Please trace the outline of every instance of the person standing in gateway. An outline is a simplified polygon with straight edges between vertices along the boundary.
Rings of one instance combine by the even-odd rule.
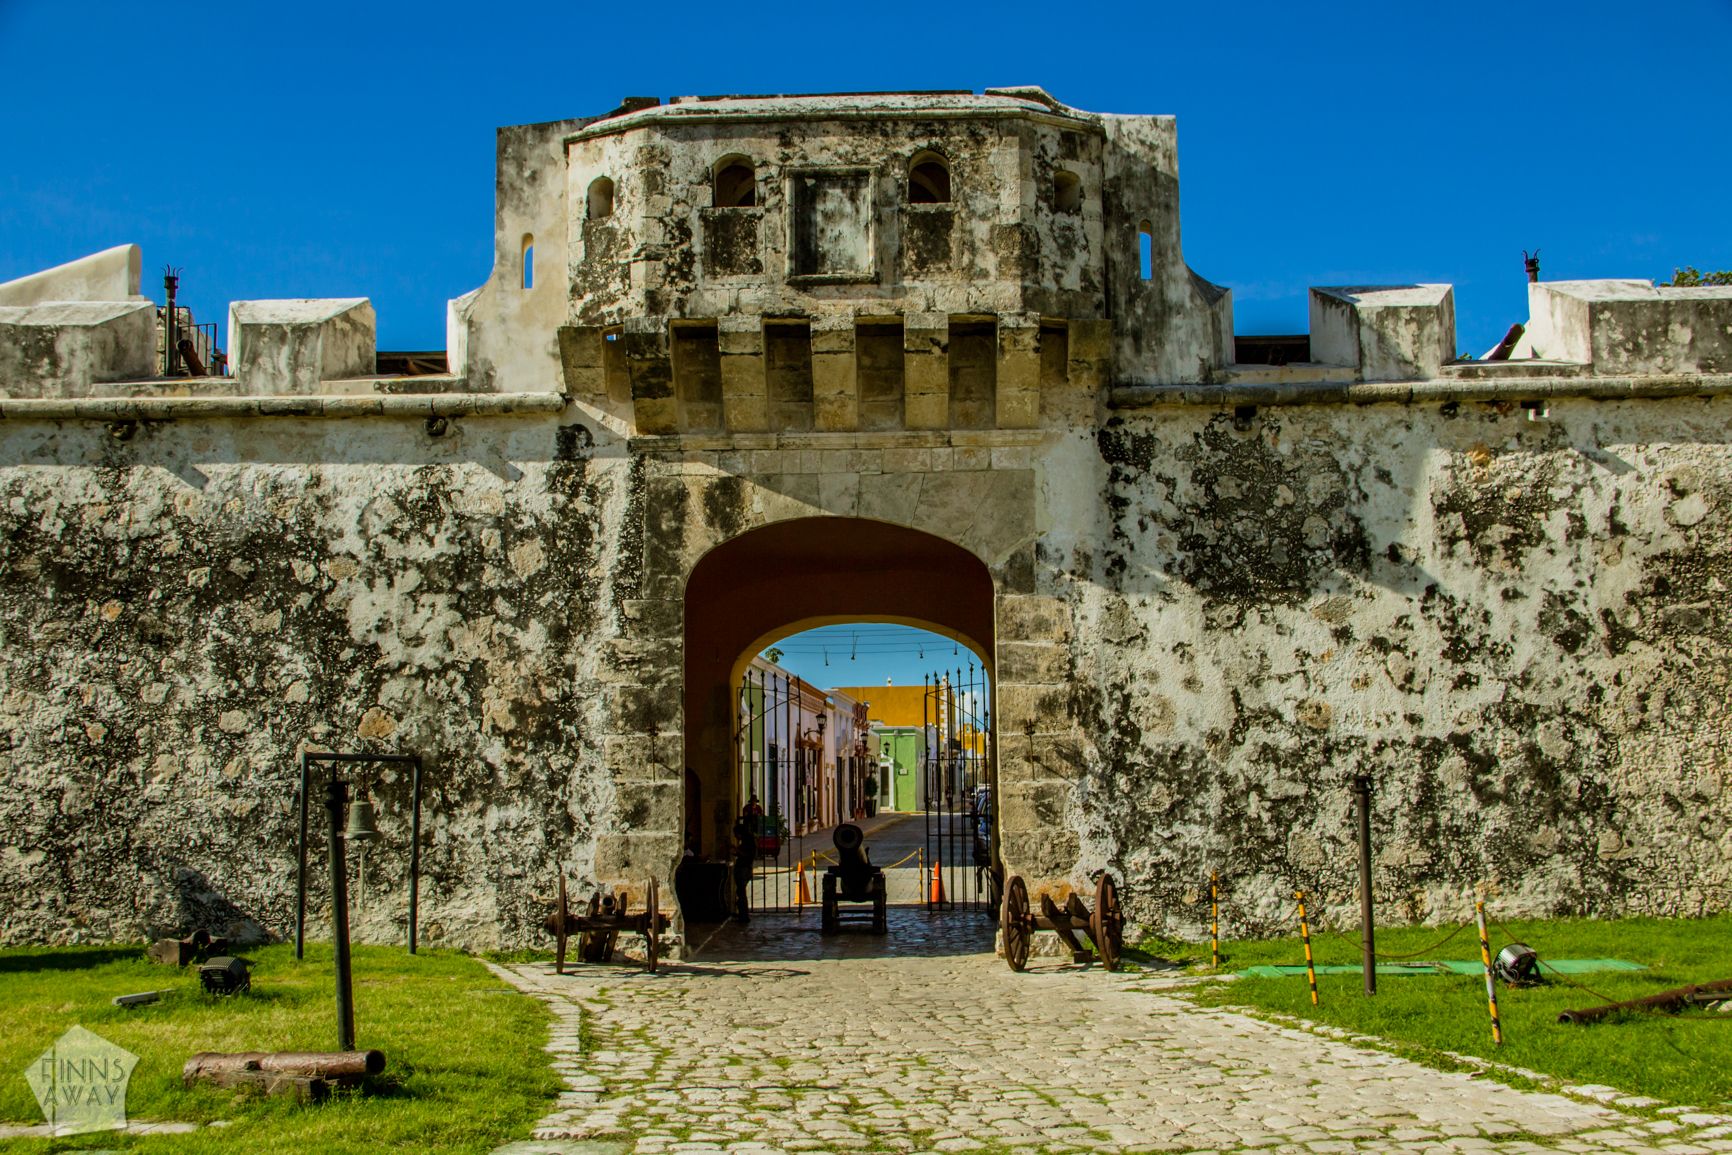
[[[733,876],[735,894],[734,917],[740,921],[749,921],[749,902],[748,891],[757,855],[757,839],[763,808],[754,794],[743,808],[733,827],[735,845]]]

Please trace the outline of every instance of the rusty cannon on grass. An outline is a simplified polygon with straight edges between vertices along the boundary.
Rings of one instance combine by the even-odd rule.
[[[877,934],[887,933],[887,887],[883,869],[872,864],[864,844],[864,835],[860,827],[851,823],[843,823],[836,828],[833,839],[838,855],[837,864],[826,870],[822,884],[821,933],[830,934],[841,930],[844,916],[843,902],[858,904],[870,903],[870,931]],[[849,911],[848,916],[857,917],[860,912]]]
[[[1106,971],[1118,971],[1123,944],[1124,917],[1115,880],[1103,871],[1097,883],[1094,908],[1092,912],[1075,893],[1068,896],[1062,908],[1048,895],[1042,894],[1040,914],[1033,913],[1026,884],[1020,876],[1011,876],[1006,883],[1001,908],[1001,927],[1005,958],[1013,971],[1024,971],[1029,957],[1033,931],[1051,930],[1070,951],[1074,962],[1087,964],[1098,956]],[[1094,951],[1086,950],[1076,935],[1079,930],[1093,943]]]
[[[556,906],[544,922],[544,927],[556,940],[556,974],[564,974],[569,939],[574,934],[578,937],[577,954],[584,962],[601,963],[611,962],[620,933],[638,934],[644,938],[646,967],[652,974],[656,971],[661,950],[661,936],[671,925],[671,917],[659,911],[659,888],[656,879],[648,880],[644,910],[630,913],[628,891],[621,890],[614,894],[605,894],[599,890],[592,896],[584,913],[573,913],[568,902],[565,878],[560,879]]]
[[[1713,1006],[1732,1002],[1732,978],[1674,988],[1654,995],[1620,1002],[1609,1002],[1598,1006],[1564,1011],[1557,1016],[1558,1023],[1590,1024],[1613,1017],[1622,1012],[1662,1012],[1675,1013],[1692,1006],[1702,1007]]]
[[[384,1054],[377,1050],[332,1052],[248,1052],[232,1053],[202,1052],[194,1055],[183,1065],[183,1083],[189,1087],[202,1081],[223,1088],[250,1088],[272,1096],[288,1096],[304,1102],[322,1102],[336,1089],[356,1088],[383,1072],[386,1062]]]

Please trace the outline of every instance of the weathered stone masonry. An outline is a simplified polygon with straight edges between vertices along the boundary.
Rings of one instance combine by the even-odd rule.
[[[1172,120],[1081,114],[1032,89],[969,95],[695,100],[501,132],[497,270],[486,286],[452,303],[449,377],[371,377],[372,309],[360,302],[237,302],[230,323],[234,379],[151,379],[137,249],[124,248],[0,287],[0,941],[110,939],[205,923],[285,934],[293,898],[293,761],[302,745],[418,751],[428,758],[423,905],[425,939],[476,946],[529,944],[558,871],[581,884],[667,882],[681,849],[684,773],[715,735],[687,732],[684,640],[686,578],[713,547],[797,518],[848,517],[902,525],[962,546],[990,570],[997,711],[1000,852],[1007,869],[1060,889],[1103,867],[1124,875],[1132,914],[1148,926],[1195,934],[1193,893],[1218,868],[1250,926],[1278,917],[1299,885],[1341,912],[1353,902],[1348,783],[1359,772],[1376,779],[1379,895],[1389,917],[1453,917],[1466,888],[1491,880],[1516,910],[1597,912],[1723,908],[1732,879],[1726,707],[1731,298],[1629,282],[1538,283],[1518,361],[1457,362],[1447,286],[1315,290],[1310,363],[1276,368],[1231,363],[1231,295],[1191,274],[1180,255]],[[388,840],[368,856],[363,937],[402,936],[406,782],[374,779]],[[912,169],[938,157],[950,199],[916,202]],[[719,205],[722,168],[749,167],[753,204]],[[1151,276],[1138,269],[1138,233],[1150,234]]]

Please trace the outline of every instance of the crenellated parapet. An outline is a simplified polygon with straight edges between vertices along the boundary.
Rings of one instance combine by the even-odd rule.
[[[0,285],[0,398],[61,398],[100,395],[108,383],[147,376],[154,371],[156,326],[154,305],[139,293],[142,259],[138,245],[122,245]]]
[[[1715,390],[1732,370],[1732,288],[1671,288],[1627,280],[1532,283],[1525,332],[1514,346],[1475,360],[1456,350],[1454,290],[1442,283],[1313,288],[1309,333],[1290,337],[1280,358],[1236,360],[1232,294],[1187,266],[1179,233],[1176,123],[1172,117],[1103,115],[1069,107],[1035,86],[967,92],[636,98],[603,115],[504,128],[498,131],[494,270],[485,284],[449,303],[446,374],[396,378],[381,374],[371,304],[362,298],[235,302],[230,311],[230,373],[161,378],[163,311],[139,294],[140,251],[126,245],[0,285],[0,393],[15,399],[166,397],[250,398],[456,393],[574,398],[622,434],[704,436],[1068,429],[1097,423],[1109,409],[1178,402],[1211,406],[1629,390]]]
[[[1385,287],[1313,288],[1310,293],[1311,352],[1314,363],[1351,369],[1355,379],[1370,382],[1432,379],[1455,358],[1455,320],[1452,288],[1445,284]]]

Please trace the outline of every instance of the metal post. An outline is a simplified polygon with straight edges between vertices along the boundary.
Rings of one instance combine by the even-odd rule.
[[[1210,888],[1211,908],[1211,967],[1217,970],[1220,966],[1218,920],[1219,899],[1218,890],[1218,872],[1212,872]]]
[[[950,681],[947,702],[947,728],[950,732],[945,739],[946,762],[944,780],[946,804],[946,842],[943,870],[941,874],[941,894],[948,908],[957,907],[958,899],[954,883],[959,860],[957,819],[960,812],[961,777],[963,773],[961,684],[963,671],[958,666]]]
[[[409,890],[409,954],[417,953],[418,937],[418,885],[420,854],[419,836],[420,832],[422,759],[417,754],[412,764],[412,807]]]
[[[1475,908],[1492,1030],[1495,1046],[1501,1047],[1503,1039],[1497,1001],[1497,996],[1493,966],[1489,945],[1486,916],[1483,901],[1476,901]]]
[[[1304,902],[1304,895],[1302,891],[1295,891],[1298,904],[1298,914],[1304,951],[1311,1003],[1315,1006],[1319,1003],[1313,953]]]
[[[916,792],[926,796],[916,801],[922,805],[925,846],[934,846],[934,830],[931,794],[931,767],[932,752],[928,747],[933,703],[932,675],[923,672],[922,687],[922,719],[917,771]],[[922,855],[918,880],[923,905],[931,911],[931,890]]]
[[[1354,779],[1357,802],[1360,897],[1362,924],[1362,968],[1365,993],[1369,996],[1376,995],[1376,978],[1373,901],[1371,875],[1370,815],[1371,807],[1371,778],[1367,775],[1359,775]]]
[[[178,325],[176,294],[179,279],[178,270],[171,267],[165,267],[164,283],[166,300],[164,338],[164,376],[179,376]]]
[[[347,786],[333,773],[327,793],[327,808],[329,819],[329,851],[338,1030],[338,1049],[342,1051],[356,1050],[353,1011],[345,862],[342,832],[347,799]]]
[[[299,792],[299,834],[297,848],[298,859],[297,874],[297,902],[295,918],[295,959],[302,960],[304,951],[306,894],[307,880],[307,848],[309,813],[309,760],[304,750],[299,758],[300,781]]]

